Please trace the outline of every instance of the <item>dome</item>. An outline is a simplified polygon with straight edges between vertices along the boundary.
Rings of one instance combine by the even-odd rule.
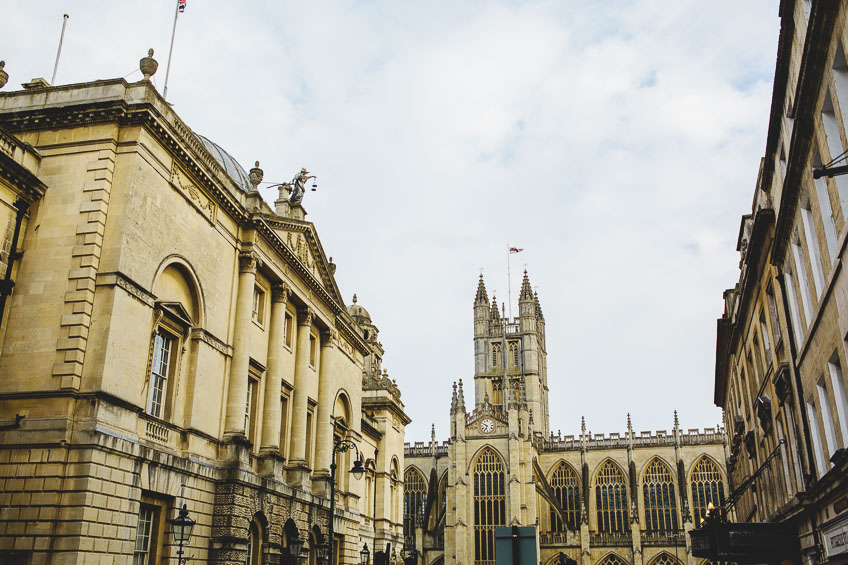
[[[363,323],[370,325],[371,321],[370,315],[365,308],[357,304],[357,296],[354,295],[352,304],[347,307],[347,311],[357,324],[363,325]]]
[[[240,189],[248,192],[252,190],[252,185],[250,184],[248,175],[235,158],[218,145],[202,135],[195,134],[200,140],[208,151],[219,164],[227,175],[231,178]]]

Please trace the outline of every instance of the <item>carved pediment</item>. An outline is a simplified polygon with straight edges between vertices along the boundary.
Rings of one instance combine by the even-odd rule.
[[[175,161],[171,171],[170,181],[172,186],[185,196],[194,207],[211,222],[214,222],[215,216],[215,205],[211,198],[191,180],[189,176],[177,166]]]

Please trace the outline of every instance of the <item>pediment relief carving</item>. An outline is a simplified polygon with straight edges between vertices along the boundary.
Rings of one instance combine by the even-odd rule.
[[[214,222],[216,206],[210,197],[191,180],[188,175],[177,166],[175,161],[171,169],[170,181],[171,185],[184,195],[195,207],[202,214],[211,222]]]

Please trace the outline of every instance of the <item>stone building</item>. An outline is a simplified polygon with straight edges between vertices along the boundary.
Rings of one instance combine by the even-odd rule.
[[[725,462],[726,437],[723,429],[681,430],[675,412],[671,431],[634,432],[628,415],[626,432],[605,435],[588,432],[584,421],[579,436],[555,434],[549,429],[549,408],[544,315],[525,271],[518,302],[518,318],[504,319],[493,296],[491,304],[481,275],[474,302],[474,385],[471,411],[467,409],[462,379],[455,385],[450,406],[450,440],[438,444],[434,433],[429,443],[417,442],[406,446],[404,521],[407,547],[416,547],[425,565],[492,565],[494,561],[493,533],[496,526],[536,526],[539,562],[545,564],[556,563],[561,552],[582,565],[643,565],[701,564],[692,557],[685,531],[699,525],[709,502],[719,503],[728,492]]]
[[[846,335],[848,331],[848,282],[841,268],[848,231],[848,179],[844,166],[848,137],[848,59],[846,55],[848,1],[816,2],[797,0],[780,3],[780,31],[769,127],[750,213],[742,216],[737,247],[740,254],[740,277],[735,287],[724,292],[725,311],[718,321],[714,402],[725,410],[725,425],[732,437],[728,466],[733,484],[738,485],[737,521],[774,524],[774,536],[793,541],[776,557],[798,563],[845,563],[848,558],[848,398]]]
[[[264,175],[258,164],[247,173],[222,147],[188,128],[148,80],[130,84],[119,78],[57,87],[36,78],[19,91],[0,93],[0,225],[3,299],[0,317],[0,563],[62,563],[159,564],[173,561],[177,555],[168,523],[184,505],[197,524],[185,553],[195,562],[259,564],[315,560],[330,531],[330,472],[334,441],[353,441],[367,470],[362,481],[348,475],[357,451],[339,452],[334,523],[337,563],[358,562],[363,543],[372,551],[402,542],[401,511],[404,427],[408,422],[396,383],[380,370],[383,351],[368,313],[356,303],[346,308],[334,278],[336,266],[325,255],[315,227],[289,185],[282,186],[273,210],[256,190]],[[293,557],[290,544],[304,539],[304,554]]]

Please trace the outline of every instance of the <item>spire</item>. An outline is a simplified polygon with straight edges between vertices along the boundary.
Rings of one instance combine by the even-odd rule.
[[[493,319],[500,320],[500,314],[498,310],[498,306],[497,304],[496,297],[493,295],[491,306],[491,318]]]
[[[458,386],[458,396],[457,400],[458,404],[457,409],[462,411],[463,413],[466,411],[465,404],[462,379],[459,379]]]
[[[431,423],[431,441],[434,445],[436,441],[436,439],[435,427],[434,423]]]
[[[537,292],[534,292],[534,300],[536,308],[536,314],[537,318],[544,320],[544,318],[540,304]]]
[[[475,300],[475,304],[488,304],[488,297],[482,273],[481,272],[479,280]]]
[[[457,405],[458,401],[457,392],[457,386],[456,382],[453,382],[453,389],[452,396],[450,413],[453,414],[457,412]]]
[[[675,431],[679,430],[679,423],[677,410],[674,410],[674,427]]]
[[[530,301],[534,300],[533,291],[531,287],[527,271],[526,272],[526,268],[524,271],[522,285],[520,291],[519,297],[519,301]]]
[[[629,411],[627,414],[627,426],[628,448],[628,455],[633,447],[633,433],[631,419]],[[627,456],[630,457],[630,455]]]

